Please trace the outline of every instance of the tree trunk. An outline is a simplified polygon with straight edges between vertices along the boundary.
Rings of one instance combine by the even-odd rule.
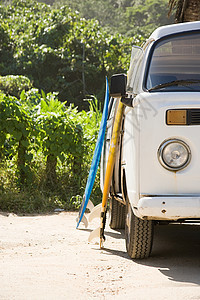
[[[47,157],[46,166],[46,184],[49,189],[54,190],[56,186],[57,182],[56,166],[57,164],[57,157],[51,154],[50,153]]]
[[[196,21],[200,20],[200,1],[198,0],[169,0],[169,14],[168,14],[169,16],[174,8],[176,9],[175,18],[175,23],[189,22]]]
[[[22,144],[21,142],[22,142],[20,139],[19,143],[18,148],[17,152],[18,151],[17,163],[17,167],[19,174],[19,179],[18,181],[20,186],[22,186],[25,182],[26,177],[25,168],[25,158],[26,150]]]
[[[183,22],[187,22],[196,21],[200,20],[200,1],[198,0],[187,0],[186,6],[183,16]]]

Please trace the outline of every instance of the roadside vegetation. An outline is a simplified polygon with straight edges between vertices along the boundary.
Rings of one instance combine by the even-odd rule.
[[[42,91],[33,88],[27,91],[23,90],[18,98],[6,94],[1,91],[0,96],[0,181],[0,206],[1,210],[7,210],[17,212],[39,212],[50,211],[56,208],[69,209],[77,209],[81,202],[93,152],[101,118],[101,114],[97,99],[95,97],[88,99],[89,105],[89,110],[78,111],[74,105],[68,105],[64,102],[60,102],[57,97],[57,93],[50,93],[46,94]],[[97,179],[93,191],[92,198],[94,202],[99,201],[100,193],[97,175]]]

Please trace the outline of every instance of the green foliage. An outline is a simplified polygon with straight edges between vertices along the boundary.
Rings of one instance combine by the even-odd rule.
[[[59,100],[75,103],[80,108],[88,108],[87,103],[82,100],[88,95],[95,95],[102,102],[105,85],[105,74],[109,77],[114,73],[124,72],[128,69],[132,44],[140,45],[153,29],[160,25],[172,22],[167,17],[167,0],[149,0],[145,1],[139,0],[135,1],[125,0],[120,1],[114,0],[86,1],[68,0],[56,1],[55,7],[35,0],[12,0],[0,6],[1,27],[0,32],[0,75],[23,75],[29,78],[35,87],[48,93],[54,91],[58,92]]]
[[[142,36],[147,38],[152,32],[154,30],[159,26],[168,24],[173,23],[172,18],[168,18],[168,0],[146,0],[145,3],[146,4],[142,3],[138,5],[132,7],[128,7],[126,10],[126,26],[128,30],[126,34],[127,35],[129,36],[137,34],[142,35]]]
[[[0,73],[1,75],[12,74],[14,62],[15,61],[14,54],[14,44],[10,31],[9,27],[7,23],[3,21],[3,18],[1,18],[0,23]],[[1,14],[2,10],[0,7],[0,12]]]
[[[58,158],[62,163],[66,159],[65,155],[67,152],[68,159],[73,161],[72,170],[74,178],[76,175],[76,164],[78,167],[78,171],[81,172],[81,165],[83,156],[79,154],[83,154],[82,135],[83,135],[81,126],[72,119],[70,114],[70,110],[64,111],[64,105],[59,103],[59,101],[53,97],[55,95],[51,95],[50,99],[47,97],[41,101],[40,105],[39,114],[36,120],[37,126],[39,130],[39,139],[41,143],[41,147],[44,155],[47,159],[46,171],[47,173],[47,184],[51,187],[57,182],[56,169]]]
[[[29,170],[28,163],[31,159],[31,156],[27,153],[30,147],[33,129],[33,126],[31,118],[20,104],[16,98],[9,96],[4,95],[6,94],[0,94],[0,147],[2,150],[1,155],[4,160],[5,156],[10,157],[17,153],[17,158],[18,182],[20,185],[25,183],[27,179]],[[7,145],[5,149],[5,147],[5,141]]]
[[[3,193],[0,192],[0,207],[2,211],[6,211],[18,213],[37,213],[42,212],[44,213],[52,211],[56,208],[60,207],[60,208],[65,206],[61,205],[57,206],[58,201],[56,196],[51,197],[39,191],[34,189],[29,189],[31,190],[24,190],[19,192],[10,190]]]
[[[0,165],[1,174],[0,179],[0,208],[6,210],[18,212],[24,212],[47,211],[54,208],[77,209],[80,204],[80,198],[84,191],[101,118],[101,113],[98,108],[98,102],[96,98],[89,100],[90,104],[90,111],[79,111],[71,105],[67,106],[59,101],[56,93],[45,94],[44,92],[40,93],[35,88],[26,92],[21,93],[21,99],[20,99],[0,93],[0,146],[1,150]],[[92,197],[100,200],[99,182],[97,177]]]
[[[126,72],[128,68],[132,44],[140,45],[153,29],[161,25],[171,23],[173,19],[167,19],[168,0],[134,0],[101,0],[97,1],[91,0],[84,1],[72,0],[63,0],[55,1],[55,6],[45,5],[44,1],[28,0],[12,0],[0,5],[0,17],[1,21],[0,32],[0,75],[23,75],[28,77],[36,88],[43,90],[47,93],[56,91],[60,100],[66,100],[73,103],[81,108],[88,108],[83,99],[88,95],[95,95],[102,102],[105,85],[104,79],[106,74],[109,78],[113,73]],[[52,4],[53,0],[45,2]]]
[[[7,94],[17,97],[19,97],[23,90],[27,91],[27,90],[31,89],[31,84],[30,80],[26,77],[24,76],[20,76],[8,75],[6,76],[0,76],[0,90]]]
[[[79,11],[81,16],[87,19],[91,19],[94,18],[98,20],[101,26],[105,27],[111,32],[120,33],[126,36],[131,36],[138,37],[139,39],[148,37],[151,32],[157,27],[163,25],[169,24],[173,22],[173,18],[168,18],[168,0],[119,0],[97,0],[99,1],[91,0],[82,1],[74,0],[56,0],[58,1],[40,0],[50,4],[54,4],[55,7],[58,7],[62,5],[68,5],[74,10]]]
[[[34,86],[45,91],[45,93],[55,91],[59,92],[59,99],[78,104],[79,108],[86,106],[86,102],[83,101],[87,94],[97,95],[99,99],[103,100],[103,93],[105,85],[105,74],[109,76],[114,73],[127,71],[129,63],[131,44],[136,43],[140,43],[142,39],[134,38],[124,38],[118,34],[113,35],[109,34],[100,26],[98,21],[94,20],[88,20],[81,18],[77,12],[72,12],[67,5],[60,7],[57,9],[43,3],[39,3],[33,0],[13,0],[11,4],[7,6],[0,6],[0,15],[4,22],[6,28],[3,32],[7,35],[12,46],[12,63],[6,64],[6,61],[0,70],[0,74],[20,74],[26,76],[32,81]],[[6,49],[8,52],[10,46]]]

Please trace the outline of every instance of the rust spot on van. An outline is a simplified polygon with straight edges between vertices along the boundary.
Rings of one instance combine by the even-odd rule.
[[[165,212],[166,214],[166,210],[164,208],[161,212],[164,214]]]

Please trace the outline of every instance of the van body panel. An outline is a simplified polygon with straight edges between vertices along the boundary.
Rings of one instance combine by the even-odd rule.
[[[124,118],[124,130],[122,142],[122,159],[121,163],[123,168],[125,169],[126,179],[127,190],[129,201],[133,206],[139,199],[139,175],[138,177],[139,171],[139,133],[140,135],[139,128],[139,119],[138,108],[136,107],[135,109],[131,108],[126,108]]]
[[[200,157],[199,153],[200,145],[200,125],[166,125],[166,111],[169,109],[179,109],[200,108],[200,102],[199,93],[144,93],[140,96],[141,100],[140,109],[148,111],[149,107],[153,107],[153,112],[149,111],[145,118],[144,113],[140,112],[140,140],[139,144],[140,160],[140,189],[140,194],[145,195],[169,195],[188,194],[192,193],[196,194],[200,194],[200,167]],[[191,150],[191,161],[186,168],[176,172],[170,171],[164,168],[160,163],[158,159],[158,148],[164,140],[172,139],[175,138],[182,140],[187,143]]]

